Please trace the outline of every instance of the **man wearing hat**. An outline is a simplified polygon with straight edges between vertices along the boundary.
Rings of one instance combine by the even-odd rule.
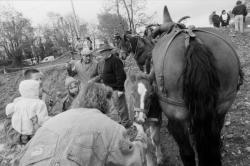
[[[78,80],[79,80],[84,84],[88,82],[91,78],[95,76],[96,73],[97,63],[93,58],[93,51],[88,50],[82,55],[82,59],[77,61],[72,61],[68,63],[66,65],[69,76],[73,76],[71,77],[77,76]]]
[[[100,52],[103,56],[103,57],[98,64],[97,69],[97,71],[96,75],[98,75],[89,81],[97,82],[101,82],[110,87],[115,91],[116,97],[114,101],[114,108],[117,110],[120,117],[120,123],[126,127],[128,127],[131,125],[131,121],[129,119],[128,109],[127,109],[124,92],[124,83],[126,79],[126,74],[124,70],[124,67],[122,62],[117,55],[118,54],[116,50],[112,47],[109,45],[104,45],[100,51]]]

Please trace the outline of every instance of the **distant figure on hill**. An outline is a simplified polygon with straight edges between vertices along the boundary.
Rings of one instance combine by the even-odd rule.
[[[220,17],[220,22],[222,27],[227,27],[229,24],[230,19],[230,15],[224,10],[222,10],[222,13]]]
[[[209,24],[212,25],[213,25],[212,16],[213,18],[214,12],[212,12],[209,16]]]
[[[240,31],[242,34],[244,31],[244,18],[247,14],[247,10],[245,5],[244,4],[243,5],[241,1],[237,1],[236,4],[237,5],[233,8],[232,13],[234,15],[235,19],[235,31]]]
[[[220,16],[216,14],[215,10],[212,15],[212,18],[213,26],[219,28],[220,26]]]

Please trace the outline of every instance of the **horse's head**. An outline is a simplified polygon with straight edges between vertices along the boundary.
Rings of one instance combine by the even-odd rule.
[[[136,74],[132,74],[128,73],[128,76],[126,81],[125,82],[125,91],[127,103],[129,111],[130,119],[134,119],[137,123],[143,123],[146,121],[147,115],[149,111],[151,101],[154,93],[152,84],[151,80],[148,75],[142,73]]]
[[[129,55],[132,51],[133,53],[132,42],[133,37],[129,34],[124,34],[120,39],[118,45],[118,46],[120,49],[120,55],[121,59],[125,60]]]

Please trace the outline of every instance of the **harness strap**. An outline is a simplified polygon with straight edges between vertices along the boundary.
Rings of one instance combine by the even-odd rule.
[[[173,34],[172,38],[168,41],[167,46],[164,57],[163,57],[161,65],[162,71],[161,75],[159,77],[159,88],[160,92],[162,92],[163,97],[167,97],[167,92],[164,86],[164,64],[167,52],[168,52],[168,49],[173,40],[180,34],[183,30],[182,30],[178,28],[179,29],[175,29],[174,36]],[[163,36],[167,35],[169,34],[166,34]]]
[[[236,57],[237,53],[230,43],[229,42],[217,34],[215,33],[204,30],[198,29],[182,29],[176,28],[174,34],[168,42],[164,57],[163,56],[162,65],[162,72],[160,76],[159,77],[159,90],[157,90],[157,94],[158,94],[160,100],[166,103],[177,106],[184,107],[185,107],[185,104],[183,100],[182,101],[178,101],[174,99],[168,97],[167,92],[164,86],[164,64],[166,55],[168,51],[170,45],[176,37],[180,34],[184,32],[185,34],[185,47],[187,48],[189,44],[190,40],[190,38],[195,38],[196,36],[195,31],[197,32],[201,32],[208,33],[212,35],[217,37],[225,42],[232,50],[233,51],[236,58],[239,66],[240,66],[240,62],[237,56]],[[219,101],[218,103],[223,103],[223,102],[231,99],[234,97],[234,93],[230,93],[227,97]],[[203,43],[200,39],[196,39],[199,41],[197,42]]]

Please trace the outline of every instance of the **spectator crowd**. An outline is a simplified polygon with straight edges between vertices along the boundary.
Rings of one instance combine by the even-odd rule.
[[[241,1],[237,1],[235,7],[233,7],[232,11],[230,11],[222,10],[220,15],[217,14],[216,11],[213,11],[211,15],[209,17],[209,23],[213,25],[215,28],[224,27],[229,27],[229,26],[231,23],[233,27],[234,25],[235,32],[245,33],[244,32],[244,31],[246,24],[246,17],[248,13],[246,5]]]

